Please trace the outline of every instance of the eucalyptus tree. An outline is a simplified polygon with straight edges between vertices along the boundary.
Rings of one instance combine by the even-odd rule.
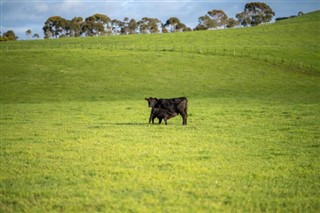
[[[198,19],[198,24],[194,30],[203,30],[214,29],[220,27],[222,27],[221,28],[226,26],[228,22],[228,17],[223,10],[210,10],[212,11],[208,11],[206,15],[202,16],[201,15]]]
[[[37,33],[36,33],[31,37],[36,38],[40,38],[40,35]]]
[[[169,18],[163,26],[165,28],[169,28],[167,30],[170,32],[178,32],[187,31],[191,28],[189,28],[184,24],[176,17],[172,17],[170,18]],[[162,30],[164,33],[164,29]]]
[[[131,34],[135,34],[137,30],[138,26],[138,24],[135,19],[130,19],[127,17],[125,17],[123,21],[116,20],[115,19],[113,23],[118,25],[118,32],[123,35]]]
[[[198,21],[199,23],[194,30],[203,30],[212,29],[217,27],[217,22],[209,17],[208,15],[205,15],[200,17],[199,16]]]
[[[239,21],[238,21],[233,18],[228,18],[226,26],[228,28],[233,28],[239,25],[240,24]]]
[[[115,35],[119,35],[121,32],[121,24],[123,22],[117,19],[113,19],[112,21],[111,19],[111,26],[112,34]]]
[[[248,25],[252,26],[256,26],[262,23],[266,23],[271,21],[275,13],[270,6],[265,3],[259,2],[252,2],[246,4],[243,12],[236,14],[236,17],[243,26],[248,26]]]
[[[26,36],[28,36],[32,35],[32,33],[31,29],[29,29],[25,32]]]
[[[228,17],[223,10],[210,10],[212,11],[208,11],[208,14],[212,20],[216,22],[217,27],[222,27],[222,28],[226,26],[228,19]]]
[[[65,34],[68,30],[68,21],[65,19],[59,16],[52,16],[47,19],[44,25],[43,29],[45,37],[46,38],[54,37],[57,38]]]
[[[156,18],[149,18],[148,29],[149,27],[149,32],[152,33],[158,33],[160,32],[159,28],[161,28],[162,24],[160,20]]]
[[[128,25],[128,34],[136,34],[137,32],[138,24],[136,20],[134,19],[130,19],[127,25]]]
[[[156,18],[151,18],[145,17],[138,21],[138,24],[139,32],[143,34],[152,33],[156,33],[160,32],[159,28],[161,27],[161,22],[160,20]]]
[[[3,33],[3,35],[0,40],[1,41],[18,40],[17,39],[18,37],[16,35],[13,30],[8,30],[7,32]]]
[[[123,35],[124,35],[128,34],[128,25],[129,19],[130,18],[126,17],[123,19],[124,20],[119,22],[120,29],[120,33]]]
[[[84,22],[82,28],[82,32],[86,34],[88,36],[102,35],[111,34],[111,20],[107,15],[99,14],[94,14],[94,15],[87,17]]]
[[[80,37],[82,35],[83,31],[82,31],[84,23],[83,22],[83,18],[81,17],[75,17],[69,22],[70,24],[70,36],[73,37]]]
[[[168,19],[164,25],[164,27],[168,27],[169,31],[172,32],[176,32],[176,28],[177,26],[180,22],[180,20],[179,19],[175,17],[172,17]]]

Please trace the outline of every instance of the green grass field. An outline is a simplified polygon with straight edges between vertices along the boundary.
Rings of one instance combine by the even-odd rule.
[[[32,41],[1,43],[1,72],[0,105],[1,109],[0,186],[0,212],[242,212],[318,212],[320,208],[320,167],[319,163],[320,129],[319,27],[309,28],[315,24],[319,26],[319,11],[298,18],[253,28],[157,35],[144,35]],[[153,49],[147,50],[123,48],[78,48],[84,45],[118,44],[164,46],[169,43],[182,47],[194,46],[215,48],[257,51],[305,64],[313,64],[312,73],[295,67],[253,58],[219,54],[202,54],[192,51],[164,51]],[[168,125],[148,125],[150,111],[144,97],[162,97],[188,96],[189,104],[188,126],[182,126],[181,116],[168,120]],[[70,44],[79,45],[75,48],[70,48]],[[60,48],[50,48],[58,44]]]

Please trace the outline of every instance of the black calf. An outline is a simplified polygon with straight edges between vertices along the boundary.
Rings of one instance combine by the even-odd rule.
[[[157,118],[159,119],[159,124],[161,124],[162,120],[163,119],[164,119],[166,126],[167,124],[167,120],[173,117],[177,116],[177,113],[173,112],[169,112],[168,110],[159,108],[152,108],[149,120],[149,124],[152,120],[153,125],[154,123],[154,119]]]

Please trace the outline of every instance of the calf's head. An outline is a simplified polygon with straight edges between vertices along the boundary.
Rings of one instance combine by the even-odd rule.
[[[156,98],[148,97],[150,98],[145,98],[146,101],[148,101],[148,105],[149,107],[153,107],[158,103],[158,99]]]

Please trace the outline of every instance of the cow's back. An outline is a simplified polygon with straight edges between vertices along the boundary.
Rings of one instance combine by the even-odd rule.
[[[187,98],[183,97],[179,97],[181,98],[162,99],[159,99],[158,106],[158,107],[166,109],[172,112],[174,112],[172,111],[179,113],[180,115],[182,111],[186,111],[187,107]]]

